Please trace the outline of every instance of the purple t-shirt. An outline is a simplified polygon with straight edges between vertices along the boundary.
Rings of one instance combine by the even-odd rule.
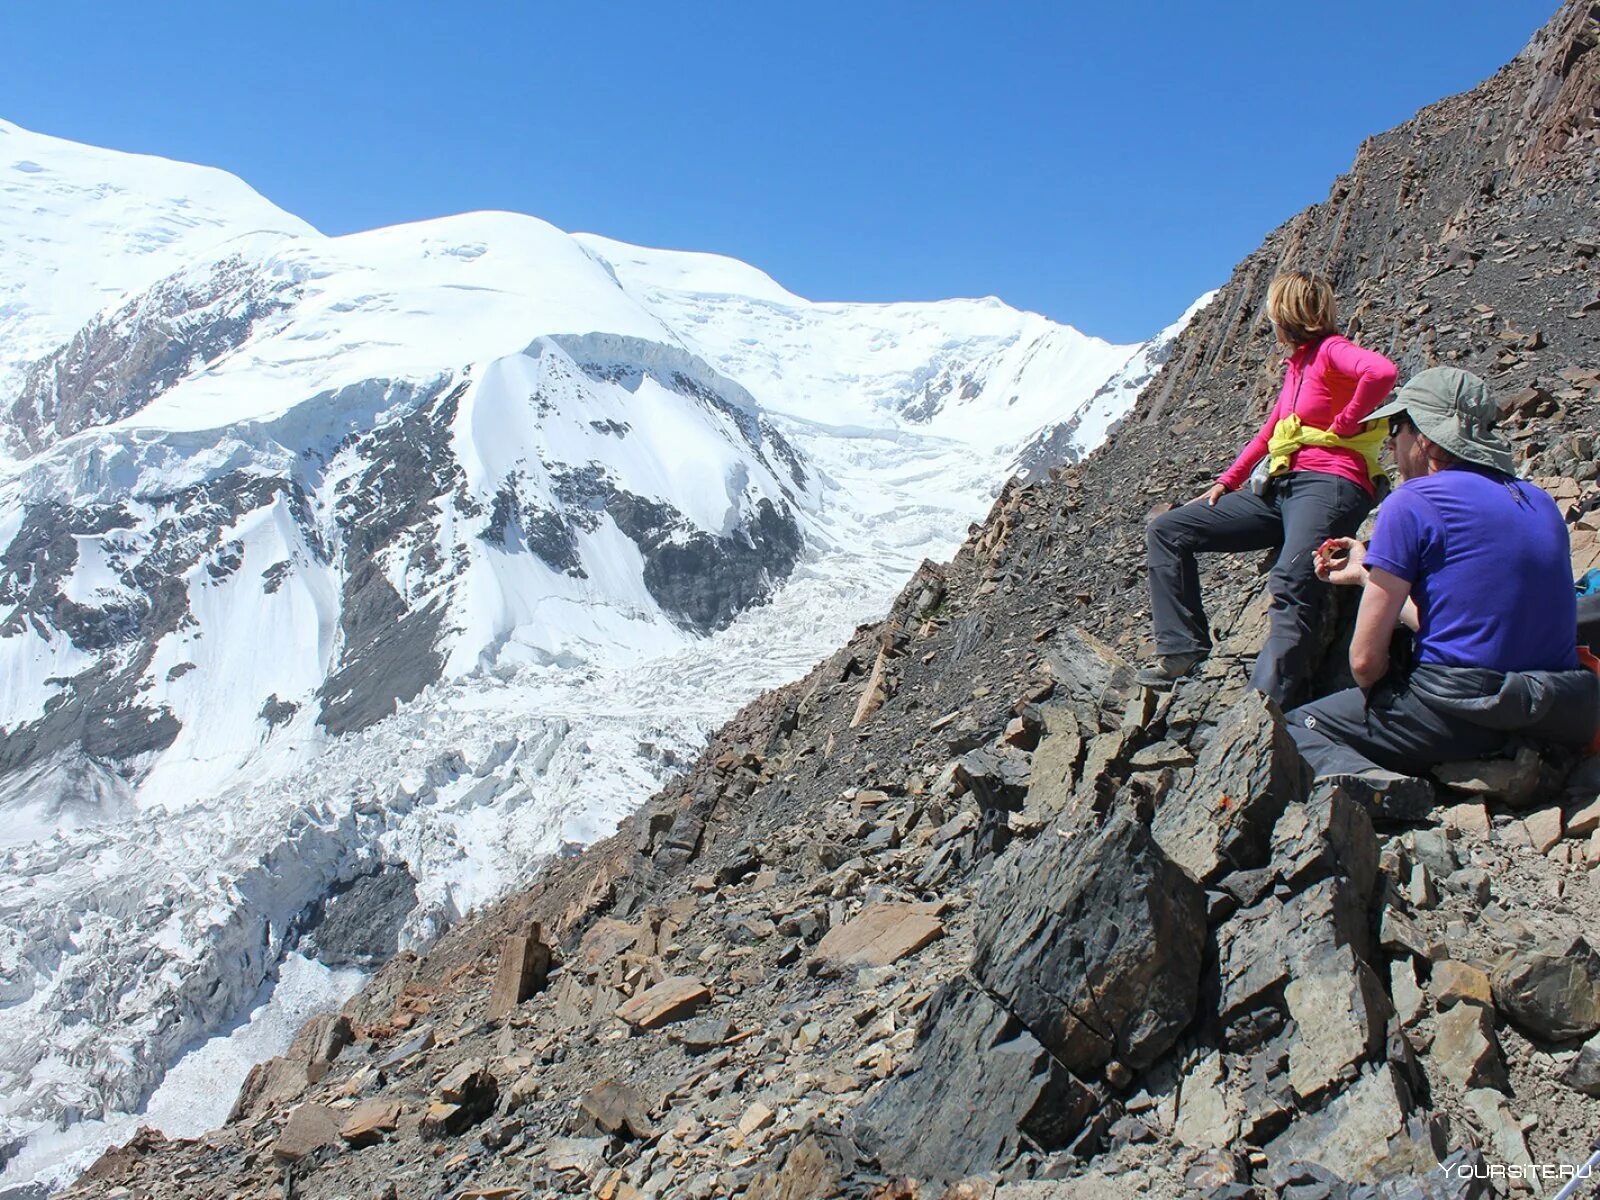
[[[1459,464],[1399,486],[1382,504],[1365,563],[1408,581],[1419,611],[1418,662],[1486,668],[1500,671],[1572,669],[1576,667],[1576,606],[1567,529],[1553,500],[1537,486],[1468,464]]]

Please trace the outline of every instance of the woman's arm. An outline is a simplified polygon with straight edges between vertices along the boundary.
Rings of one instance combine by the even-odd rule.
[[[1283,400],[1282,395],[1253,439],[1244,448],[1231,466],[1218,477],[1217,482],[1229,491],[1236,490],[1246,482],[1255,466],[1266,453],[1271,434],[1282,414]]]
[[[1355,345],[1344,338],[1330,339],[1325,351],[1327,365],[1341,374],[1355,378],[1356,385],[1351,398],[1335,417],[1329,428],[1337,436],[1350,437],[1359,432],[1368,415],[1392,392],[1398,376],[1397,366],[1384,355]]]

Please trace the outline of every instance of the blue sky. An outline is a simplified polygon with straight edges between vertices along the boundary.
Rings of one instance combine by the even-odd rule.
[[[512,209],[637,243],[724,252],[756,263],[794,291],[816,299],[917,299],[990,294],[1117,341],[1143,338],[1171,319],[1295,210],[1323,198],[1365,135],[1393,126],[1430,101],[1473,85],[1508,61],[1556,8],[1555,0],[1350,0],[1341,5],[1282,3],[806,3],[479,3],[472,0],[97,4],[61,0],[0,7],[0,116],[43,133],[222,166],[330,234],[483,207]]]

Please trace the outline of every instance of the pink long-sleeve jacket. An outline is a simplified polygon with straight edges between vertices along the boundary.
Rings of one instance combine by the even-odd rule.
[[[1217,481],[1232,492],[1245,483],[1256,464],[1266,455],[1269,440],[1277,421],[1296,412],[1304,424],[1348,438],[1359,432],[1367,417],[1392,392],[1398,373],[1394,363],[1379,353],[1359,347],[1339,334],[1297,348],[1287,361],[1284,384],[1278,398],[1261,429]],[[1318,471],[1346,477],[1371,493],[1375,491],[1361,453],[1338,447],[1307,447],[1296,452],[1291,460],[1291,471]]]

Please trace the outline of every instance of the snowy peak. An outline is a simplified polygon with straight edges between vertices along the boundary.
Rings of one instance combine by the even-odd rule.
[[[43,356],[71,337],[101,308],[145,288],[235,238],[257,232],[296,236],[317,236],[312,226],[271,204],[242,181],[224,171],[160,158],[101,149],[35,133],[0,119],[0,241],[7,265],[0,277],[0,377]]]

